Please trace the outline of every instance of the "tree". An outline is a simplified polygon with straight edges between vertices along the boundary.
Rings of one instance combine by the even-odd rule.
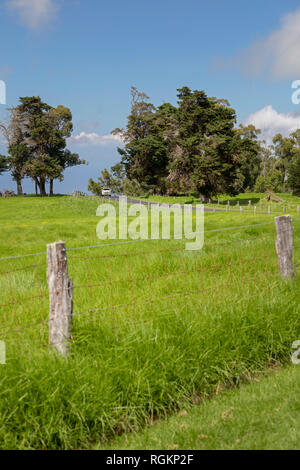
[[[288,186],[292,189],[293,193],[293,195],[300,196],[300,156],[297,156],[292,162],[289,167]]]
[[[8,145],[9,155],[8,159],[13,178],[16,180],[18,187],[18,195],[22,194],[21,180],[27,175],[34,180],[39,189],[42,196],[46,196],[46,182],[50,181],[50,195],[53,195],[53,179],[63,180],[63,171],[68,167],[85,163],[77,154],[72,153],[66,149],[66,138],[70,137],[73,128],[71,111],[67,108],[61,105],[56,108],[52,107],[46,103],[42,102],[41,98],[37,96],[31,97],[20,97],[20,103],[17,107],[9,109],[9,124],[6,126],[1,124],[2,131],[6,137]]]
[[[168,160],[167,147],[162,138],[150,135],[140,139],[135,139],[125,146],[127,147],[119,151],[122,156],[122,162],[125,166],[127,175],[130,179],[136,179],[139,183],[159,187],[161,178],[167,175],[167,168]]]
[[[20,197],[23,193],[22,186],[22,180],[25,175],[25,165],[30,153],[24,142],[24,129],[22,117],[17,107],[15,108],[8,108],[8,114],[7,123],[0,123],[0,129],[6,140],[8,147],[8,156],[7,160],[9,169],[11,170],[12,178],[17,184],[17,193]]]
[[[178,92],[177,132],[173,144],[173,151],[170,156],[169,174],[168,179],[172,184],[175,191],[198,192],[205,203],[213,195],[224,192],[235,195],[236,189],[234,185],[240,166],[238,155],[238,143],[234,131],[234,126],[236,119],[235,111],[231,108],[226,100],[207,97],[204,91],[192,91],[187,87],[182,87]]]
[[[48,143],[48,155],[55,161],[58,170],[63,169],[58,174],[57,178],[61,181],[63,178],[63,172],[68,168],[86,163],[84,160],[80,160],[79,155],[71,152],[65,148],[66,146],[66,138],[70,137],[73,129],[72,116],[70,109],[61,105],[56,108],[51,108],[49,111],[49,127],[51,131],[51,136]],[[50,178],[50,196],[53,195],[53,183],[55,176]]]
[[[113,186],[112,188],[115,193],[119,194],[123,193],[124,189],[124,183],[126,176],[126,174],[124,166],[122,163],[116,163],[118,164],[112,166],[110,170],[111,170],[112,174],[113,182],[112,181]]]
[[[7,157],[3,155],[0,155],[0,175],[8,169]]]
[[[159,188],[159,179],[167,175],[166,169],[168,164],[167,147],[165,140],[159,131],[158,132],[156,109],[152,104],[148,102],[149,98],[145,93],[138,91],[135,87],[131,87],[131,112],[128,117],[126,130],[117,128],[111,133],[121,135],[126,144],[124,149],[118,148],[121,158],[121,162],[124,166],[128,180],[136,180],[139,184],[143,184]]]
[[[258,130],[251,126],[235,129],[236,115],[226,100],[207,96],[204,91],[191,91],[187,86],[178,90],[178,106],[165,103],[157,108],[149,102],[149,97],[132,86],[131,91],[131,112],[127,120],[126,129],[115,129],[112,133],[121,135],[126,147],[117,149],[125,168],[127,180],[138,182],[140,188],[156,193],[199,193],[203,201],[208,201],[212,196],[223,192],[235,194],[242,190],[253,187],[260,168]],[[127,181],[126,187],[131,187]]]
[[[240,165],[235,183],[235,186],[238,192],[249,191],[253,191],[257,178],[260,174],[261,162],[261,144],[258,137],[261,132],[252,125],[244,126],[240,124],[239,128],[235,129],[236,137],[238,141],[237,146],[238,147],[237,154]]]
[[[96,183],[93,179],[89,179],[88,188],[89,191],[96,195],[101,195],[104,188],[108,188],[112,189],[113,182],[113,178],[110,172],[105,168],[101,173],[101,176],[99,177],[97,182]]]
[[[278,168],[278,159],[272,154],[273,148],[265,144],[267,143],[263,141],[261,145],[260,157],[261,159],[261,170],[254,187],[254,192],[264,192],[270,190],[277,192],[283,192],[283,181],[282,170]]]
[[[20,142],[9,146],[8,150],[9,152],[8,162],[9,166],[13,180],[17,182],[17,193],[19,197],[23,194],[22,183],[24,176],[26,176],[26,171],[25,166],[27,161],[28,161],[31,154],[27,146]]]
[[[124,188],[125,175],[125,171],[124,166],[120,163],[115,165],[110,168],[111,174],[106,168],[101,172],[101,176],[98,179],[98,181],[95,181],[92,179],[89,180],[88,189],[91,192],[96,195],[101,195],[104,188],[110,188],[113,193],[119,194],[123,192]]]
[[[125,166],[127,179],[131,180],[135,179],[141,185],[145,185],[154,192],[200,192],[204,200],[208,200],[212,194],[225,191],[231,193],[235,191],[234,182],[238,175],[238,170],[241,165],[238,158],[238,146],[239,142],[233,128],[236,119],[234,110],[229,107],[229,103],[223,99],[208,98],[203,91],[191,91],[187,86],[178,90],[178,108],[167,102],[156,109],[148,100],[148,95],[138,92],[135,88],[131,88],[132,100],[131,113],[128,118],[126,130],[118,129],[112,132],[121,134],[126,144],[124,149],[118,149],[122,162]]]
[[[24,97],[20,99],[19,110],[23,119],[25,130],[25,141],[26,145],[30,150],[30,156],[25,165],[25,171],[38,185],[42,196],[46,195],[45,185],[46,181],[50,181],[50,194],[53,195],[53,180],[56,179],[62,180],[64,171],[67,167],[86,163],[80,160],[78,154],[73,154],[68,150],[66,150],[66,138],[70,136],[73,128],[72,123],[72,115],[70,110],[62,105],[54,108],[41,101],[40,97]]]
[[[288,176],[288,169],[293,159],[295,153],[297,141],[297,133],[293,133],[288,137],[284,137],[280,134],[275,135],[273,139],[274,155],[277,159],[277,168],[281,173],[281,177],[282,189],[285,189],[285,184],[287,180]]]

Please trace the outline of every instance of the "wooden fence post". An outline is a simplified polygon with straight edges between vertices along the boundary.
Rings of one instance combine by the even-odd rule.
[[[300,215],[300,206],[298,206],[298,212]]]
[[[47,277],[49,289],[49,298],[50,302],[49,313],[49,343],[64,356],[68,355],[69,347],[69,341],[71,337],[72,329],[73,297],[73,280],[68,278],[68,267],[65,243],[60,241],[55,243],[47,245],[47,262],[48,264]]]
[[[280,216],[275,218],[276,229],[277,233],[276,245],[276,249],[278,257],[279,269],[282,277],[291,279],[294,278],[293,255],[293,231],[291,219],[292,218],[288,215],[284,216]]]

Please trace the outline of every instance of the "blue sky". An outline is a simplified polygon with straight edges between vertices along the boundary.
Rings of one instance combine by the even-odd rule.
[[[86,191],[89,177],[97,178],[104,167],[109,167],[119,159],[116,147],[121,144],[109,137],[111,130],[125,125],[130,106],[129,91],[131,84],[148,94],[156,106],[167,100],[176,104],[176,89],[184,85],[206,91],[208,95],[226,98],[237,111],[238,122],[252,122],[263,131],[266,138],[279,131],[287,134],[300,125],[300,107],[291,102],[291,82],[300,79],[300,6],[297,0],[226,0],[159,0],[146,1],[128,0],[103,1],[99,0],[0,0],[0,31],[1,39],[0,80],[5,81],[7,90],[6,106],[16,105],[20,96],[40,95],[43,100],[54,106],[61,104],[71,107],[75,130],[67,146],[89,161],[89,165],[68,170],[63,183],[56,183],[55,190],[67,193],[77,189]],[[0,189],[16,187],[7,173],[0,177]],[[29,180],[24,183],[24,191],[32,192],[33,184]],[[0,120],[6,114],[3,103],[0,107]],[[5,154],[5,147],[2,143],[0,151]]]

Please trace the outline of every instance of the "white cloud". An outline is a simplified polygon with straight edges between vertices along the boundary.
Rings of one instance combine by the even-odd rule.
[[[256,42],[251,45],[238,56],[232,63],[242,68],[247,73],[253,75],[258,75],[266,70],[273,78],[280,79],[298,79],[300,75],[300,63],[299,59],[300,41],[300,8],[292,13],[288,13],[281,18],[281,26],[263,39]]]
[[[102,146],[112,144],[120,144],[123,142],[120,136],[118,135],[108,135],[102,136],[97,133],[90,133],[82,132],[77,135],[71,137],[69,140],[71,143],[76,144],[88,146]]]
[[[262,131],[261,137],[269,143],[277,133],[281,133],[284,136],[288,136],[292,132],[299,128],[300,128],[300,116],[293,113],[279,113],[271,106],[273,105],[269,105],[251,114],[244,120],[243,124],[246,125],[253,124],[254,126]]]
[[[53,0],[7,0],[6,5],[10,10],[18,15],[21,20],[28,28],[33,29],[37,29],[41,27],[50,22],[55,16],[58,8]]]

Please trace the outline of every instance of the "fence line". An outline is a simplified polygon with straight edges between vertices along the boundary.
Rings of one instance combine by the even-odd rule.
[[[103,311],[114,310],[121,308],[139,305],[145,305],[152,302],[157,302],[164,300],[172,299],[178,297],[198,294],[212,290],[214,290],[225,287],[230,287],[236,285],[236,283],[225,283],[211,286],[207,288],[190,291],[177,292],[166,295],[160,295],[159,297],[153,298],[153,296],[142,301],[137,301],[121,304],[115,304],[104,307],[94,309],[90,309],[80,312],[74,312],[72,316],[77,316],[85,314]],[[47,324],[49,319],[44,319],[35,323],[20,327],[0,329],[0,334],[18,332],[43,325]],[[230,267],[245,264],[248,260],[244,260],[237,263],[232,263],[202,268],[203,270],[216,269],[222,267]],[[26,299],[24,299],[20,302],[12,302],[4,305],[0,305],[1,307],[21,303],[41,297],[41,296],[36,296]],[[240,278],[238,282],[243,283],[251,281],[257,280],[259,276],[256,276],[248,278]],[[267,255],[264,257],[253,259],[253,264],[262,259],[268,259]],[[80,286],[76,288],[85,287],[89,288],[98,287],[98,285],[89,285],[85,286]],[[165,276],[182,274],[182,272],[176,272],[174,273],[166,273]],[[196,271],[185,272],[184,274],[196,273],[201,271],[194,270]],[[107,283],[112,285],[120,281],[114,281]],[[277,262],[269,265],[273,267],[277,266]],[[48,293],[42,296],[42,297],[48,297]],[[154,277],[156,280],[160,276]],[[148,276],[146,280],[150,280]],[[142,278],[139,280],[143,280],[146,278]],[[132,280],[136,281],[137,279]]]
[[[25,267],[19,268],[12,270],[8,271],[4,271],[0,272],[0,275],[5,274],[16,273],[14,272],[24,271],[31,268],[35,268],[43,266],[46,266],[46,262],[44,263],[37,264],[33,265],[30,265]]]
[[[268,255],[258,258],[254,258],[250,260],[248,259],[243,259],[236,263],[232,263],[200,267],[194,270],[188,270],[172,272],[164,272],[163,274],[155,276],[147,277],[147,280],[161,279],[165,277],[174,276],[182,274],[188,274],[199,273],[205,271],[219,269],[225,267],[229,267],[241,265],[246,263],[250,261],[254,263],[268,258]],[[102,286],[123,283],[127,283],[143,281],[146,277],[140,277],[138,278],[134,278],[120,279],[112,281],[107,281],[102,283],[81,285],[78,286],[74,285],[74,289],[89,288],[100,287]]]
[[[240,244],[246,242],[257,242],[257,239],[253,238],[246,238],[234,241],[224,242],[210,244],[205,244],[204,248],[211,247],[223,246],[227,245]],[[185,251],[185,248],[173,248],[175,249],[154,250],[150,251],[146,251],[136,252],[130,253],[130,256],[134,256],[155,253],[173,252],[180,251]],[[34,264],[8,271],[0,271],[0,275],[5,274],[13,273],[26,270],[30,268],[35,268],[43,266],[47,266],[45,261],[44,263]],[[113,255],[103,255],[93,256],[90,258],[96,259],[100,259],[118,257],[123,257],[128,255],[126,254],[117,254]],[[274,237],[274,233],[271,233],[259,238],[260,241],[266,239],[270,237]],[[87,259],[90,257],[84,256],[80,257],[72,256],[68,259]],[[79,250],[92,248],[99,247],[97,246],[89,246],[87,247],[82,247],[78,248]],[[73,249],[66,249],[67,252],[77,250],[77,248]],[[116,243],[111,245],[100,245],[101,247],[117,245]],[[7,260],[7,258],[0,258],[0,260]],[[35,256],[33,255],[24,255],[27,256]],[[46,252],[38,254],[46,254]],[[13,257],[8,259],[14,259]]]
[[[205,243],[203,249],[207,248],[230,245],[241,244],[245,242],[257,242],[257,239],[251,238],[248,238],[240,240],[224,242],[216,243]],[[165,249],[146,251],[142,251],[130,253],[130,256],[136,256],[148,254],[177,252],[180,251],[186,251],[185,247],[180,247],[182,248]],[[110,258],[125,257],[129,255],[121,253],[120,254],[98,255],[90,257],[84,256],[72,256],[68,259],[101,259]],[[270,237],[274,237],[273,233],[269,234],[264,236],[265,237],[260,237],[259,240],[265,240]],[[197,253],[197,250],[194,252]]]
[[[134,243],[152,241],[168,241],[165,239],[148,239],[146,240],[140,239],[138,240],[131,240],[114,243],[106,243],[102,244],[79,247],[68,248],[66,252],[83,250],[88,249],[109,247],[116,246],[124,245]],[[274,224],[273,220],[272,222],[268,222],[257,224],[252,224],[241,226],[227,227],[219,229],[215,229],[207,230],[200,232],[193,232],[185,234],[184,233],[181,235],[193,235],[211,233],[221,232],[225,231],[238,230],[246,228],[251,228]],[[5,257],[0,257],[0,261],[3,261],[28,257],[38,256],[47,254],[46,250],[45,252],[34,253],[28,254]],[[181,241],[181,239],[177,239],[171,238],[172,240]],[[292,219],[294,223],[294,221],[300,220],[300,219]]]
[[[300,213],[300,206],[296,203],[268,201],[263,202],[259,201],[256,206],[255,203],[241,204],[239,200],[236,204],[231,204],[230,201],[224,201],[223,203],[218,200],[217,202],[211,202],[212,206],[205,206],[203,211],[210,212],[217,212],[248,213],[263,214],[267,215],[286,214],[287,210],[294,210],[298,213]],[[74,194],[70,197],[75,197],[84,200],[89,200],[97,202],[112,201],[117,204],[119,196],[92,196],[82,193],[80,194]],[[166,202],[161,202],[149,201],[145,199],[139,199],[128,197],[127,198],[128,203],[134,203],[148,206],[149,207],[157,205],[163,207],[167,207],[173,204]],[[268,210],[264,211],[257,211],[257,207],[262,208],[262,204]],[[271,210],[274,204],[276,209],[277,205],[283,209],[281,210]],[[174,202],[174,204],[178,204],[183,208],[185,203]],[[192,204],[187,204],[192,206],[194,211],[198,209]],[[237,207],[239,210],[229,209],[232,207]],[[220,208],[223,206],[227,208],[224,209]],[[200,202],[194,204],[201,204]]]
[[[113,305],[113,306],[91,309],[81,312],[74,312],[73,315],[76,316],[103,311],[111,310],[115,310],[121,308],[139,305],[145,305],[149,303],[158,302],[162,300],[170,300],[174,298],[183,296],[194,295],[204,292],[215,290],[225,287],[231,287],[237,284],[233,283],[225,283],[211,286],[207,288],[196,290],[191,291],[177,292],[163,296],[155,298],[151,297],[141,302],[132,302],[124,304]],[[245,279],[245,278],[240,279],[239,282],[244,283],[257,280],[259,276],[255,276],[250,278]],[[277,263],[273,265],[277,267]]]
[[[250,242],[264,242],[276,237],[274,231],[261,237],[242,239],[208,244],[203,248],[211,248],[237,246],[241,249],[233,252],[236,259],[232,259],[230,250],[226,250],[220,255],[229,257],[229,262],[219,262],[215,259],[214,252],[205,253],[208,257],[203,258],[205,262],[209,261],[208,265],[200,263],[202,258],[197,256],[199,251],[188,252],[189,256],[183,257],[184,247],[147,251],[141,251],[134,253],[121,253],[97,256],[70,256],[69,259],[84,261],[85,271],[79,270],[80,276],[84,275],[88,283],[74,283],[75,293],[85,289],[90,293],[88,298],[83,298],[83,309],[76,308],[74,314],[72,306],[72,314],[76,316],[84,314],[135,307],[141,305],[198,294],[212,290],[216,292],[224,287],[237,286],[258,279],[262,274],[251,276],[250,272],[256,267],[258,263],[263,263],[264,272],[275,267],[276,252],[274,244],[271,254],[267,252],[262,256],[253,256],[252,252],[247,258],[243,257],[244,244]],[[19,332],[42,325],[46,325],[47,321],[44,317],[48,307],[46,300],[49,296],[48,289],[46,290],[39,275],[39,268],[44,267],[47,263],[40,263],[9,271],[4,271],[0,273],[7,276],[10,301],[0,305],[0,307],[11,307],[14,326],[9,326],[0,330],[1,334]],[[178,283],[173,277],[183,278],[184,283],[189,282],[198,284],[198,278],[188,276],[205,272],[213,273],[220,270],[225,270],[219,273],[226,276],[230,282],[218,283],[203,288],[187,289],[183,283],[183,290],[178,291]],[[18,291],[14,290],[12,274],[32,269],[38,294],[21,298]],[[43,302],[40,310],[41,320],[24,326],[18,324],[20,317],[22,322],[24,317],[22,311],[16,310],[18,306],[39,299]],[[102,282],[93,281],[91,261],[105,258],[107,274]],[[280,229],[277,235],[277,240],[286,240],[287,234],[292,238],[291,221],[290,216],[280,216],[276,222]],[[127,275],[121,278],[114,278],[112,274],[112,259],[123,258],[125,263],[121,264],[122,270],[127,271]],[[131,261],[133,256],[141,257],[141,264],[137,267],[143,274],[136,276],[133,271]],[[152,271],[149,255],[160,255],[158,272]],[[164,290],[155,296],[153,281],[166,279],[167,283],[162,285]],[[134,283],[144,282],[148,284],[150,296],[143,298],[144,293],[143,286],[138,286],[139,291],[133,290]],[[101,290],[102,297],[95,309],[95,288],[108,287],[107,291]],[[65,253],[65,245],[62,242],[50,245],[56,254],[56,245],[61,245],[64,260],[67,270],[67,257]],[[63,295],[65,290],[70,292],[70,287],[59,286],[55,295]],[[54,276],[60,277],[63,268],[58,264],[54,269]],[[128,285],[128,291],[120,292],[114,287],[121,284]],[[285,257],[287,253],[283,244],[280,249],[280,256]],[[174,254],[178,253],[178,257],[165,258],[165,253]],[[242,227],[227,227],[225,230],[233,230],[246,228]],[[270,225],[266,223],[245,226],[252,227]],[[200,279],[214,281],[215,277],[201,277]],[[239,282],[231,279],[235,272]],[[54,345],[63,342],[55,340],[50,344]],[[121,303],[117,300],[125,298],[125,302]],[[119,273],[120,265],[117,269],[113,274]],[[213,232],[224,231],[224,229],[217,229]],[[58,316],[60,308],[59,304],[55,304],[58,308]],[[294,268],[298,268],[300,264],[296,263]],[[49,285],[50,294],[54,292]],[[85,304],[90,307],[84,311]],[[67,252],[74,251],[70,248]],[[285,266],[285,261],[280,264]]]

